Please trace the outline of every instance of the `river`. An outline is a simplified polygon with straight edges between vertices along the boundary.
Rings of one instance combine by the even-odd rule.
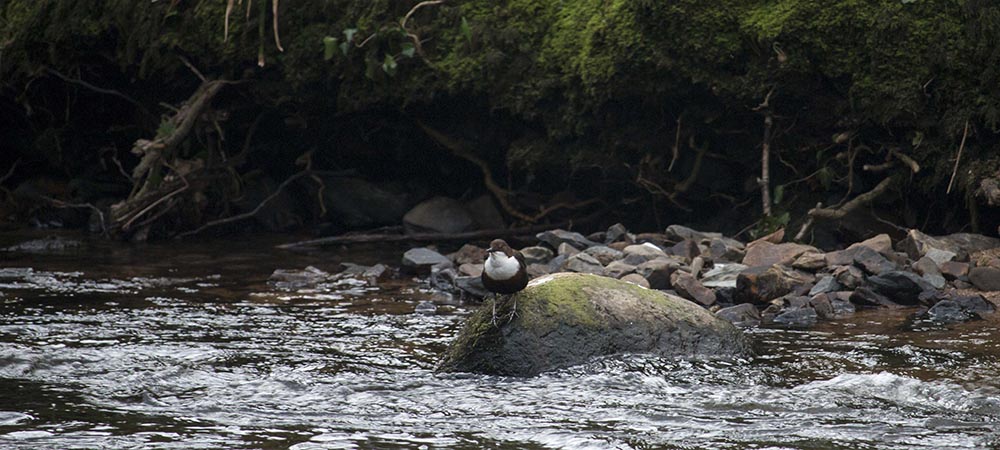
[[[809,329],[758,328],[749,331],[758,356],[747,360],[723,362],[676,361],[638,355],[609,358],[531,378],[434,374],[433,366],[474,306],[429,289],[419,280],[405,277],[374,288],[350,279],[309,288],[284,287],[267,281],[274,269],[302,269],[308,266],[335,272],[340,262],[397,264],[404,247],[366,246],[297,253],[272,249],[290,237],[267,236],[131,245],[64,235],[73,244],[57,250],[0,252],[0,449],[176,448],[181,449],[558,448],[781,449],[1000,449],[1000,322],[997,318],[947,327],[910,321],[911,311],[869,312]],[[52,234],[19,232],[0,235],[0,248]],[[439,306],[433,314],[415,313],[416,305],[427,300]]]

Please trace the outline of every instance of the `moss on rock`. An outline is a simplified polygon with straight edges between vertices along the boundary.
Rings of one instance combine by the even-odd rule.
[[[469,372],[521,376],[530,376],[544,371],[583,363],[594,357],[627,353],[646,353],[672,357],[738,357],[749,353],[748,341],[739,330],[700,307],[684,299],[617,280],[589,274],[559,273],[533,280],[526,289],[496,304],[497,324],[492,323],[493,301],[488,301],[468,319],[463,329],[450,346],[438,368],[441,372]],[[516,301],[516,316],[508,319]]]

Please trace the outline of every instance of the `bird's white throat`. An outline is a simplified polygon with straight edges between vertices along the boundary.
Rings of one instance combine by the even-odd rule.
[[[492,252],[487,259],[484,268],[487,275],[494,280],[504,280],[509,279],[515,276],[520,268],[519,261],[514,257],[509,257],[502,252]]]

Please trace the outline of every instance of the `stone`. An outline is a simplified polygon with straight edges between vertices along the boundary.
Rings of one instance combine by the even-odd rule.
[[[666,257],[667,255],[664,251],[655,245],[648,243],[632,245],[630,245],[624,248],[623,253],[625,255],[624,260],[627,263],[634,265],[638,265],[646,261],[661,257]]]
[[[49,236],[44,238],[25,241],[2,249],[0,250],[8,252],[29,253],[39,254],[50,253],[60,253],[80,249],[83,245],[82,241],[67,239],[56,236]]]
[[[671,287],[682,297],[707,307],[716,303],[716,296],[714,292],[704,286],[692,275],[681,271],[675,271],[671,276]]]
[[[853,244],[847,248],[866,247],[871,249],[882,255],[887,256],[894,252],[891,239],[889,235],[883,233],[868,239],[864,241]]]
[[[458,266],[458,274],[466,276],[481,276],[484,269],[484,264],[481,263],[477,264],[466,263]]]
[[[527,271],[529,278],[534,278],[548,274],[554,272],[548,264],[531,263],[527,265]]]
[[[448,258],[435,251],[425,247],[413,248],[405,252],[402,258],[402,265],[407,268],[423,273],[428,273],[433,265],[444,263],[452,263]]]
[[[586,238],[596,243],[599,243],[604,242],[605,236],[604,232],[602,231],[596,231],[586,235]]]
[[[377,286],[380,281],[384,281],[392,274],[388,267],[382,264],[375,264],[375,265],[367,268],[359,275],[371,286]]]
[[[672,274],[681,267],[680,263],[666,257],[662,257],[641,263],[635,269],[636,273],[646,278],[652,289],[669,289],[671,286],[670,282]]]
[[[418,303],[415,308],[414,313],[419,314],[431,315],[435,314],[438,308],[433,302],[427,301],[426,300]]]
[[[557,249],[561,243],[567,243],[580,251],[588,247],[599,244],[588,239],[581,234],[576,232],[572,232],[560,229],[556,229],[537,233],[536,238],[549,245],[552,249]]]
[[[697,305],[681,298],[621,281],[595,275],[560,273],[533,280],[526,289],[496,303],[488,301],[470,316],[436,368],[437,372],[465,372],[510,376],[532,376],[550,370],[582,364],[597,358],[617,354],[650,354],[663,357],[738,358],[751,354],[749,342],[740,330]],[[498,319],[496,326],[491,322],[495,304]],[[516,315],[509,314],[516,304]]]
[[[667,245],[667,239],[665,235],[661,233],[638,233],[635,238],[635,242],[640,244],[649,243],[656,246],[660,248],[665,248]]]
[[[462,203],[454,199],[438,196],[420,203],[414,207],[403,216],[403,223],[408,233],[434,232],[439,233],[456,233],[469,230],[474,227],[474,220]]]
[[[666,250],[666,253],[681,257],[686,261],[691,262],[695,257],[700,256],[701,252],[697,243],[693,240],[689,239],[685,239]]]
[[[970,255],[970,265],[976,267],[987,267],[1000,268],[1000,248],[978,251]]]
[[[604,267],[604,275],[613,278],[623,278],[624,276],[635,272],[636,266],[626,263],[623,261],[613,261]]]
[[[803,254],[794,260],[791,265],[794,268],[803,270],[816,271],[825,268],[827,265],[825,255],[821,253],[808,252]]]
[[[802,273],[791,270],[783,266],[757,266],[748,269],[740,273],[737,280],[735,300],[742,303],[766,304],[772,300],[783,296],[794,291],[801,290],[805,291],[812,282],[812,277]]]
[[[502,215],[496,206],[496,204],[491,196],[484,194],[466,203],[465,208],[471,216],[477,229],[491,230],[494,229],[505,229],[507,225]]]
[[[274,270],[268,279],[268,283],[276,289],[291,291],[314,287],[320,283],[333,280],[333,276],[329,273],[313,266],[308,266],[303,270],[293,269],[278,269]]]
[[[701,283],[705,286],[711,288],[728,287],[735,288],[736,286],[739,273],[749,268],[744,265],[736,263],[730,263],[728,264],[716,264],[714,268],[705,273],[701,279]]]
[[[785,234],[785,228],[781,228],[769,234],[759,238],[749,243],[747,247],[764,242],[775,244],[779,244],[783,241]]]
[[[852,265],[847,266],[841,266],[834,270],[832,274],[840,285],[847,289],[854,289],[859,286],[864,280],[864,274],[860,269]]]
[[[540,263],[542,264],[546,263],[552,259],[554,255],[553,251],[551,249],[541,246],[529,246],[531,247],[526,247],[520,250],[525,259],[526,264]]]
[[[762,320],[759,312],[756,307],[748,303],[744,303],[720,309],[716,312],[716,316],[732,323],[736,326],[741,328],[758,326]]]
[[[942,289],[945,285],[946,281],[935,262],[927,256],[924,256],[913,265],[919,275],[921,275],[923,279],[936,289]]]
[[[930,248],[925,252],[924,256],[929,258],[935,262],[939,267],[948,262],[952,262],[957,255],[952,252],[935,248]]]
[[[628,245],[633,245],[633,243],[631,243],[623,241],[616,241],[618,242],[614,242],[607,244],[608,247],[616,250],[623,251],[625,247],[630,246]]]
[[[819,279],[819,281],[810,289],[809,294],[811,297],[820,294],[838,291],[843,288],[833,275],[825,275]]]
[[[790,265],[799,257],[807,252],[820,253],[820,251],[814,247],[806,245],[794,243],[786,243],[776,244],[766,241],[759,240],[747,246],[746,253],[742,263],[750,267],[775,265],[777,264]]]
[[[486,260],[487,254],[487,250],[477,246],[465,244],[457,251],[449,256],[452,261],[457,265],[468,264],[481,264]]]
[[[603,274],[604,268],[598,260],[592,256],[585,253],[579,253],[569,257],[563,265],[562,269],[569,272],[597,274],[598,275]]]
[[[557,248],[556,253],[558,255],[572,256],[580,252],[580,250],[570,244],[565,242],[559,244]]]
[[[562,270],[566,261],[568,260],[569,256],[565,255],[557,255],[549,261],[547,270],[549,274],[550,273],[558,272]]]
[[[953,280],[968,276],[969,268],[969,264],[960,262],[952,261],[949,260],[939,264],[939,269],[943,276],[948,280]],[[930,255],[925,257],[930,258]]]
[[[982,296],[975,295],[973,296],[956,296],[939,301],[926,312],[923,317],[933,322],[946,324],[963,322],[976,319],[981,319],[981,314],[986,313],[991,313],[995,311],[993,304],[985,300]]]
[[[319,175],[322,179],[324,188],[322,197],[323,205],[327,213],[325,217],[331,217],[339,225],[347,229],[370,228],[383,225],[398,224],[417,199],[408,189],[391,184],[379,185],[358,178]],[[277,183],[272,180],[259,188],[259,194],[251,193],[246,196],[251,205],[257,205],[272,192],[276,192]],[[284,203],[279,198],[267,204],[285,203],[294,204],[294,199]],[[253,209],[253,206],[248,206],[247,210]],[[266,215],[268,211],[260,211]]]
[[[624,281],[641,286],[645,288],[650,288],[650,284],[645,278],[640,275],[635,273],[632,273],[621,277],[621,280]]]
[[[718,287],[713,289],[716,295],[717,305],[720,304],[731,305],[736,303],[735,298],[735,287]]]
[[[855,313],[856,309],[853,303],[850,302],[850,296],[854,293],[850,291],[840,291],[826,294],[830,301],[835,317],[843,317]]]
[[[884,256],[868,247],[857,247],[858,251],[854,254],[854,264],[863,269],[867,274],[879,275],[891,271],[898,270],[898,266],[894,263],[890,261]]]
[[[916,274],[904,271],[890,271],[877,276],[869,277],[867,281],[874,291],[889,298],[898,304],[907,305],[914,305],[918,304],[918,296],[923,290],[933,289],[933,287]]]
[[[599,261],[602,265],[606,265],[612,262],[620,259],[624,257],[624,253],[606,246],[600,245],[588,248],[582,252],[588,254],[589,254]]]
[[[733,239],[725,238],[710,238],[701,242],[708,242],[708,247],[706,252],[709,257],[716,261],[737,262],[742,261],[745,256],[745,245],[742,243]]]
[[[491,293],[487,291],[483,284],[480,276],[458,276],[452,281],[455,288],[462,292],[477,298],[483,298],[489,296]]]
[[[900,308],[901,306],[887,297],[867,287],[863,286],[854,290],[850,297],[850,302],[861,307],[871,307]]]
[[[956,254],[955,260],[962,261],[967,261],[970,254],[983,250],[1000,247],[1000,239],[985,236],[971,233],[957,233],[945,236],[932,237],[912,228],[908,233],[906,238],[900,241],[897,245],[900,251],[905,251],[911,260],[917,260],[926,255],[932,248]]]
[[[1000,291],[1000,269],[992,267],[974,267],[969,270],[968,279],[978,289],[982,291]]]
[[[812,306],[800,306],[787,308],[775,316],[772,320],[773,322],[792,327],[808,327],[816,324],[819,316],[817,312]]]
[[[435,265],[430,267],[430,273],[427,280],[431,287],[441,291],[452,291],[455,287],[454,281],[460,276],[458,272],[450,262]]]
[[[620,223],[616,223],[608,228],[608,229],[605,233],[605,238],[604,240],[605,244],[622,241],[627,242],[631,241],[634,242],[634,236],[630,236],[630,234],[624,225]]]
[[[811,306],[817,314],[820,319],[828,320],[836,317],[833,308],[829,294],[823,293],[811,297],[809,300],[809,306]]]

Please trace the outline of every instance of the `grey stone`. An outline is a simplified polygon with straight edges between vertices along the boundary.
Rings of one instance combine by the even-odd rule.
[[[918,303],[918,296],[923,290],[933,289],[933,287],[916,274],[904,271],[890,271],[877,276],[869,277],[868,282],[874,291],[887,297],[897,303],[904,305],[914,305]]]
[[[641,286],[645,288],[650,288],[649,282],[645,278],[638,274],[634,273],[630,273],[622,277],[621,280],[624,281]]]
[[[481,276],[458,276],[453,281],[454,287],[461,291],[474,297],[481,298],[489,296],[490,292],[486,290],[482,283]]]
[[[554,255],[553,251],[548,248],[540,246],[533,246],[529,247],[526,247],[520,250],[525,259],[526,264],[539,263],[545,264],[552,259]]]
[[[606,246],[598,245],[599,246],[590,247],[582,252],[592,256],[598,260],[601,264],[606,266],[608,264],[624,257],[624,253]]]
[[[867,287],[863,286],[854,290],[850,297],[850,302],[861,307],[874,307],[897,308],[901,307],[900,305],[889,298]]]
[[[653,289],[667,289],[671,287],[670,283],[671,275],[682,266],[680,263],[666,257],[650,260],[638,265],[634,271],[645,278]]]
[[[438,308],[434,303],[425,300],[418,303],[415,309],[414,313],[418,314],[422,314],[429,315],[435,314]]]
[[[459,266],[458,271],[460,275],[469,276],[481,276],[484,269],[484,264],[473,264],[467,263]]]
[[[381,225],[398,224],[416,199],[405,189],[391,185],[379,185],[356,178],[337,176],[321,176],[323,180],[324,189],[322,199],[328,217],[334,218],[337,223],[347,228],[368,228]],[[276,191],[277,183],[270,181],[274,186],[263,185],[258,195],[250,194],[248,199],[252,205],[257,205],[272,192]],[[280,203],[280,198],[268,203],[270,204]],[[291,200],[286,203],[295,204]]]
[[[728,264],[716,264],[714,268],[705,273],[701,279],[703,285],[710,288],[729,287],[735,288],[739,273],[749,268],[744,265],[736,263],[730,263]]]
[[[819,279],[819,281],[810,289],[809,294],[811,297],[820,294],[838,291],[843,288],[832,275],[825,275]]]
[[[810,306],[801,306],[788,308],[784,310],[773,318],[773,322],[792,327],[808,327],[814,325],[818,319],[818,314],[814,308]]]
[[[581,364],[598,357],[627,353],[642,353],[668,357],[702,357],[725,358],[741,357],[750,354],[750,346],[743,332],[690,301],[618,280],[593,275],[564,273],[549,275],[533,281],[527,288],[498,303],[488,301],[468,318],[465,325],[451,344],[435,370],[442,372],[467,372],[513,376],[532,376],[545,371]],[[503,318],[496,325],[490,324],[495,304],[497,316]],[[509,314],[515,306],[517,315]]]
[[[557,247],[556,254],[560,255],[571,256],[575,255],[581,251],[567,242],[563,242]]]
[[[625,226],[621,223],[617,223],[608,228],[608,229],[605,233],[605,238],[604,240],[605,244],[609,244],[613,242],[622,241],[628,242],[632,239],[634,242],[634,237],[630,238],[629,233]]]
[[[868,247],[860,246],[862,247],[855,247],[859,250],[854,255],[854,264],[858,266],[869,274],[878,275],[891,271],[898,270],[898,266],[887,259],[881,254]]]
[[[991,267],[975,267],[970,269],[968,277],[970,282],[978,289],[984,291],[1000,291],[1000,269]]]
[[[929,258],[935,262],[939,267],[948,262],[951,262],[957,255],[952,252],[935,248],[929,248],[925,253],[925,257]]]
[[[914,264],[914,267],[924,280],[936,289],[942,289],[945,285],[946,281],[935,262],[927,256],[924,256]]]
[[[390,276],[391,272],[384,264],[376,264],[375,265],[367,268],[361,273],[361,278],[365,280],[370,286],[376,286],[379,282],[384,280]]]
[[[704,286],[695,278],[686,272],[676,271],[671,275],[671,285],[678,295],[682,297],[700,304],[706,307],[710,306],[716,303],[716,297],[714,292]]]
[[[707,232],[703,232],[679,225],[671,225],[666,228],[664,235],[671,241],[677,242],[689,239],[697,241],[701,241],[705,239],[719,238],[723,237],[721,233]]]
[[[560,243],[567,243],[577,249],[582,250],[588,247],[599,244],[588,239],[580,233],[567,231],[560,229],[556,229],[537,233],[536,238],[545,243],[554,249],[558,248]]]
[[[274,288],[282,290],[296,290],[305,288],[314,287],[318,284],[327,281],[333,280],[335,278],[329,273],[313,266],[309,266],[304,269],[277,269],[273,271],[268,280],[268,284],[272,285]]]
[[[745,256],[745,245],[738,241],[727,238],[712,238],[707,240],[708,244],[707,253],[709,257],[716,261],[737,262],[741,261]],[[706,242],[704,239],[702,242]]]
[[[766,241],[756,241],[751,245],[747,246],[746,253],[742,263],[750,267],[775,265],[778,264],[790,265],[799,257],[806,252],[821,253],[815,247],[794,243],[786,243],[776,244]]]
[[[953,280],[969,276],[968,275],[969,269],[969,264],[967,263],[952,261],[948,261],[939,264],[939,268],[943,276],[949,280]]]
[[[864,274],[860,269],[852,265],[841,266],[833,271],[833,275],[839,284],[848,289],[854,289],[859,286],[864,280]]]
[[[533,263],[527,265],[527,271],[529,278],[533,278],[545,275],[553,272],[552,268],[547,264]]]
[[[402,258],[402,266],[422,272],[424,271],[429,272],[431,267],[437,264],[444,263],[452,263],[448,258],[435,251],[425,247],[413,248],[405,252]]]
[[[646,261],[661,257],[668,256],[665,252],[654,244],[646,243],[642,244],[630,245],[624,248],[623,252],[625,256],[624,261],[627,263],[634,265],[638,265]]]
[[[603,274],[604,268],[598,260],[592,256],[585,253],[578,253],[568,258],[563,266],[563,270],[571,272],[596,274],[599,275]]]
[[[905,251],[912,260],[917,260],[925,255],[932,249],[936,249],[954,253],[957,261],[967,261],[970,254],[983,250],[1000,247],[1000,239],[969,233],[957,233],[945,236],[932,237],[917,230],[910,230],[906,238],[899,242],[898,246],[900,250]]]
[[[765,304],[784,295],[797,291],[807,291],[813,280],[813,276],[791,270],[783,266],[762,266],[752,267],[740,273],[737,279],[736,296],[736,301],[743,303]]]
[[[474,224],[473,218],[461,203],[456,200],[445,197],[434,197],[417,205],[404,215],[403,219],[404,227],[411,233],[427,232],[454,233],[465,231],[473,228]]]
[[[468,244],[464,244],[459,250],[452,254],[448,255],[451,260],[457,265],[468,264],[480,264],[484,262],[487,256],[487,250],[480,247]]]
[[[496,205],[492,197],[484,194],[466,203],[465,207],[471,216],[477,228],[482,229],[502,229],[506,228],[506,223]]]
[[[938,302],[927,311],[924,316],[927,319],[939,323],[958,323],[981,318],[980,314],[985,313],[990,313],[995,311],[995,307],[981,296],[955,296]]]
[[[624,276],[635,272],[636,266],[626,263],[623,261],[613,261],[604,267],[604,275],[613,278],[623,278]]]
[[[792,264],[792,267],[798,269],[814,271],[825,268],[827,265],[826,259],[824,254],[812,252],[807,252],[796,258]]]
[[[687,239],[678,243],[666,250],[666,253],[684,258],[685,261],[689,262],[701,254],[700,248],[695,240]]]
[[[728,321],[739,327],[751,327],[759,325],[761,320],[760,314],[756,307],[748,303],[744,303],[720,309],[716,312],[716,316]]]

